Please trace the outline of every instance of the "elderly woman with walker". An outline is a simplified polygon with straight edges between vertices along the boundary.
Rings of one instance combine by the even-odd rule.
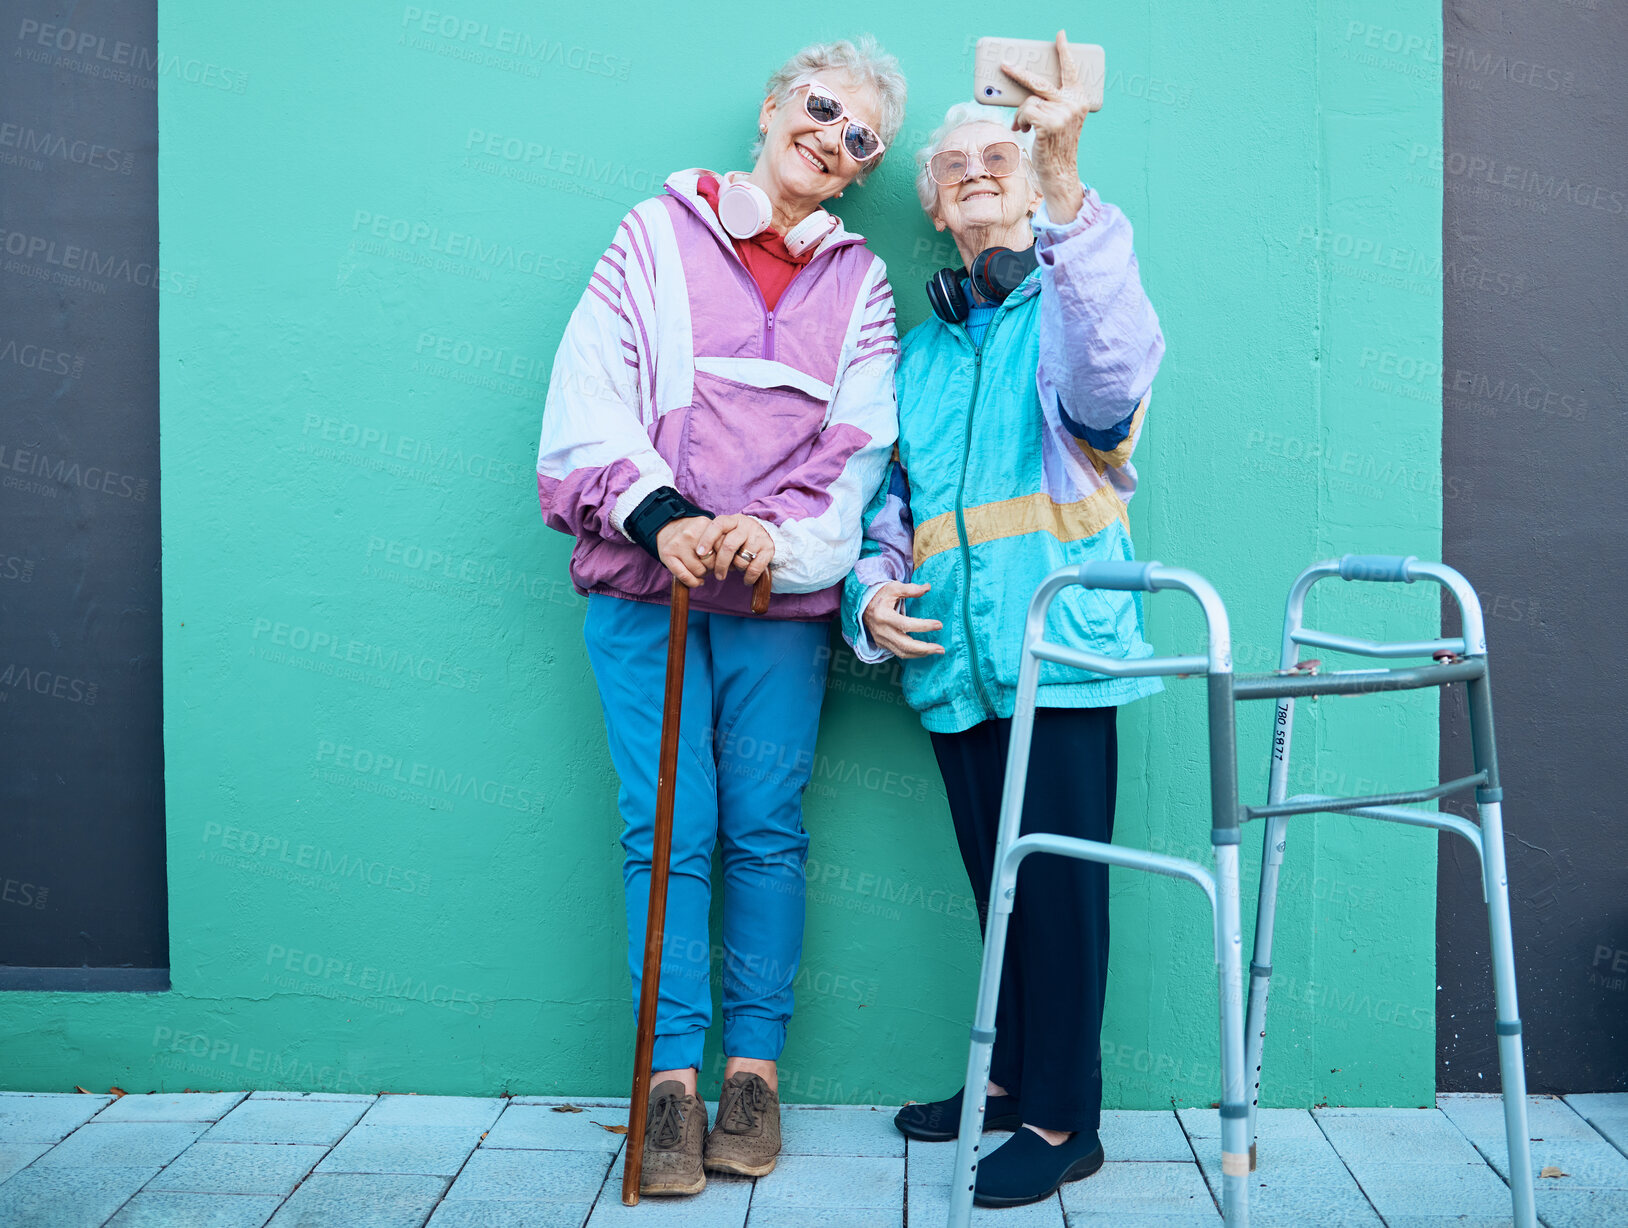
[[[883,263],[822,204],[872,172],[902,124],[906,89],[896,61],[868,38],[807,46],[772,75],[759,111],[755,164],[749,172],[681,171],[622,220],[565,330],[553,368],[538,454],[538,493],[546,524],[576,538],[570,574],[589,601],[584,631],[620,789],[626,915],[634,998],[639,1000],[651,888],[671,589],[673,609],[683,693],[672,782],[662,782],[671,815],[670,885],[650,967],[659,972],[650,1067],[635,1071],[635,1103],[647,1072],[649,1105],[643,1125],[642,1171],[631,1158],[625,1198],[699,1193],[708,1171],[761,1176],[774,1169],[780,1145],[776,1063],[785,1041],[803,939],[805,835],[801,814],[824,691],[826,630],[860,549],[862,512],[880,485],[896,435],[894,306]],[[709,913],[713,845],[722,847],[724,1084],[713,1130],[696,1086],[711,1009]],[[753,585],[769,575],[775,596],[763,618],[747,613]],[[743,571],[746,584],[724,583],[731,570]]]
[[[899,440],[896,463],[866,513],[866,542],[845,590],[844,631],[862,661],[901,658],[904,694],[929,732],[944,779],[957,840],[982,917],[986,916],[1027,600],[1050,571],[1087,561],[1133,559],[1125,508],[1137,481],[1131,461],[1165,345],[1157,316],[1142,288],[1128,219],[1079,181],[1078,144],[1087,107],[1059,32],[1060,85],[1053,88],[1012,66],[1005,71],[1033,94],[1012,114],[970,102],[954,106],[920,158],[919,199],[935,227],[953,238],[964,267],[942,270],[927,286],[934,315],[903,338],[898,373]],[[1000,989],[985,1127],[1016,1132],[978,1164],[974,1198],[981,1205],[1010,1206],[1038,1201],[1102,1167],[1100,1035],[1109,956],[1107,866],[1065,858],[1034,858],[1023,867]],[[1035,770],[1028,778],[1021,829],[1110,841],[1116,804],[1116,708],[1159,689],[1158,679],[1086,677],[1047,665],[1042,673],[1033,739]],[[1138,594],[1075,587],[1051,607],[1048,638],[1116,658],[1149,657]],[[909,1104],[895,1117],[898,1129],[916,1141],[954,1141],[961,1112],[961,1091],[941,1101]]]

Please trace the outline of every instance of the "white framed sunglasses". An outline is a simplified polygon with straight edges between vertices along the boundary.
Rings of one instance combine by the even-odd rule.
[[[847,114],[843,101],[815,79],[793,87],[805,91],[804,106],[809,117],[822,126],[828,126],[847,119],[840,140],[844,148],[856,161],[863,162],[879,157],[887,146],[872,128]]]

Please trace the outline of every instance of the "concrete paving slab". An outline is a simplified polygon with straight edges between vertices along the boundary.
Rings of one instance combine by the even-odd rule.
[[[624,1119],[630,1103],[629,1097],[557,1096],[530,1095],[509,1097],[509,1104],[529,1106],[567,1104],[583,1107],[601,1107],[610,1106],[623,1108]]]
[[[145,1188],[152,1192],[287,1196],[323,1157],[327,1148],[315,1145],[253,1144],[199,1142],[188,1148]]]
[[[158,1170],[154,1167],[37,1168],[31,1166],[0,1185],[0,1223],[10,1228],[98,1228],[138,1191]]]
[[[157,1193],[141,1192],[129,1201],[108,1223],[107,1228],[261,1228],[275,1212],[282,1201],[280,1196],[264,1196],[191,1193]]]
[[[379,1097],[362,1119],[362,1126],[410,1126],[473,1127],[477,1133],[490,1129],[507,1104],[502,1098],[402,1095],[385,1095]]]
[[[1338,1154],[1355,1171],[1360,1164],[1390,1165],[1413,1163],[1431,1165],[1455,1164],[1484,1165],[1482,1156],[1440,1110],[1374,1108],[1370,1109],[1313,1109],[1313,1117]]]
[[[898,1228],[903,1222],[902,1213],[884,1212],[873,1210],[832,1209],[822,1208],[819,1213],[818,1228]],[[782,1208],[764,1210],[753,1209],[748,1220],[748,1228],[806,1228],[808,1221],[806,1213]],[[920,1224],[931,1224],[938,1228],[943,1228],[944,1216],[942,1212],[934,1219],[918,1219],[912,1222]]]
[[[248,1096],[246,1092],[216,1092],[212,1093],[174,1093],[128,1094],[119,1098],[97,1116],[98,1123],[121,1122],[215,1122]]]
[[[872,1156],[899,1158],[904,1157],[906,1139],[893,1124],[892,1117],[896,1110],[878,1111],[867,1108],[825,1108],[788,1105],[781,1113],[782,1155],[827,1155]]]
[[[479,1142],[479,1132],[471,1126],[396,1126],[390,1125],[368,1126],[365,1122],[352,1129],[318,1164],[317,1171],[323,1173],[414,1173],[454,1177]]]
[[[1540,1218],[1550,1228],[1619,1228],[1628,1222],[1628,1194],[1620,1190],[1560,1189],[1550,1188],[1547,1182],[1539,1182],[1536,1194],[1536,1208]]]
[[[379,1097],[371,1094],[348,1093],[305,1092],[278,1090],[257,1090],[249,1094],[251,1099],[293,1100],[343,1102],[363,1102],[370,1103]]]
[[[0,1092],[0,1144],[56,1143],[81,1126],[112,1101],[112,1096],[98,1095]]]
[[[1503,1101],[1500,1095],[1477,1093],[1444,1093],[1437,1096],[1438,1108],[1484,1153],[1482,1141],[1504,1143]],[[1557,1096],[1528,1096],[1527,1110],[1530,1134],[1552,1140],[1560,1138],[1586,1139],[1597,1136],[1589,1124]]]
[[[587,1108],[580,1112],[559,1112],[554,1105],[524,1105],[511,1102],[480,1144],[484,1148],[591,1151],[613,1153],[621,1146],[624,1136],[607,1130],[604,1125],[625,1125],[625,1112],[619,1115]]]
[[[753,1209],[801,1211],[806,1215],[818,1215],[817,1208],[828,1207],[903,1213],[905,1166],[904,1158],[813,1155],[782,1156],[773,1175],[759,1180],[752,1196]]]
[[[200,1122],[148,1123],[117,1123],[101,1124],[92,1120],[34,1162],[32,1168],[160,1167],[169,1163],[209,1127]]]
[[[447,1193],[448,1200],[519,1201],[592,1204],[598,1196],[610,1169],[609,1157],[601,1153],[569,1151],[475,1150]]]
[[[1267,1140],[1278,1141],[1303,1140],[1322,1141],[1325,1137],[1307,1109],[1268,1108],[1259,1110],[1257,1117],[1257,1129],[1263,1148]],[[1217,1110],[1186,1108],[1176,1111],[1185,1132],[1195,1140],[1205,1138],[1220,1140],[1220,1118]]]
[[[974,1206],[972,1224],[991,1228],[1064,1228],[1065,1217],[1061,1201],[1055,1196],[1041,1202],[1013,1208],[986,1208]],[[947,1218],[950,1187],[945,1184],[918,1184],[913,1180],[908,1187],[907,1222],[914,1228],[943,1228]],[[755,1205],[747,1228],[761,1228]],[[787,1221],[788,1225],[794,1225],[797,1221]]]
[[[1111,1213],[1071,1212],[1068,1216],[1068,1228],[1214,1228],[1222,1222],[1218,1213],[1205,1217],[1194,1215],[1150,1215]]]
[[[559,1228],[597,1228],[655,1214],[673,1228],[880,1228],[943,1223],[955,1145],[908,1143],[891,1126],[892,1111],[850,1106],[785,1106],[786,1149],[776,1172],[758,1182],[714,1176],[703,1195],[622,1208],[619,1198],[623,1138],[592,1123],[620,1124],[626,1107],[582,1098],[471,1098],[238,1092],[124,1097],[0,1094],[0,1121],[41,1141],[0,1138],[0,1225],[28,1228],[261,1228],[262,1224],[359,1228]],[[1501,1101],[1495,1096],[1442,1096],[1441,1110],[1377,1109],[1263,1110],[1261,1168],[1250,1177],[1254,1228],[1448,1228],[1489,1228],[1509,1222],[1508,1190],[1490,1160],[1503,1167]],[[1102,1172],[1028,1209],[978,1209],[973,1222],[1011,1228],[1064,1228],[1154,1228],[1215,1228],[1220,1124],[1214,1110],[1105,1113],[1102,1133],[1110,1158]],[[1547,1228],[1619,1228],[1628,1222],[1628,1157],[1593,1125],[1628,1130],[1628,1094],[1533,1098],[1529,1109],[1535,1164],[1556,1163],[1568,1176],[1537,1181],[1538,1210]],[[1005,1133],[984,1135],[984,1155],[1006,1141]],[[236,1131],[279,1141],[220,1140]],[[582,1106],[586,1113],[553,1113],[562,1102]]]
[[[1528,1135],[1535,1179],[1547,1165],[1560,1168],[1567,1177],[1546,1179],[1574,1187],[1628,1190],[1628,1159],[1569,1105],[1555,1097],[1528,1097]],[[1465,1096],[1442,1096],[1443,1109],[1455,1126],[1465,1134],[1501,1179],[1508,1180],[1507,1150],[1501,1097]]]
[[[286,1201],[269,1222],[271,1228],[411,1228],[421,1228],[449,1184],[442,1177],[415,1174],[314,1174]]]
[[[1383,1228],[1384,1223],[1349,1174],[1342,1170],[1313,1173],[1295,1180],[1255,1181],[1250,1188],[1250,1228],[1356,1228]],[[1204,1170],[1206,1180],[1216,1199],[1221,1197],[1220,1172],[1206,1166]]]
[[[1431,1214],[1443,1217],[1458,1216],[1509,1217],[1511,1206],[1509,1188],[1485,1165],[1451,1165],[1435,1166],[1411,1163],[1390,1165],[1370,1164],[1355,1174],[1364,1194],[1381,1216]]]
[[[1300,1228],[1314,1224],[1321,1228],[1382,1228],[1382,1222],[1348,1169],[1308,1112],[1297,1110],[1268,1110],[1275,1115],[1264,1124],[1260,1167],[1250,1175],[1251,1228]],[[1219,1139],[1194,1139],[1205,1181],[1218,1205],[1222,1194]],[[1284,1136],[1267,1149],[1265,1130],[1274,1124]],[[1308,1137],[1307,1128],[1317,1133]]]
[[[1214,1203],[1197,1167],[1193,1163],[1108,1161],[1091,1177],[1064,1185],[1060,1192],[1062,1207],[1071,1218],[1077,1213],[1112,1216],[1137,1215],[1180,1216],[1203,1219],[1207,1215],[1215,1215],[1215,1222],[1219,1222]]]
[[[1628,1155],[1628,1093],[1599,1093],[1573,1095],[1562,1097],[1565,1103],[1587,1121],[1592,1128],[1620,1151]]]
[[[426,1228],[581,1228],[590,1211],[590,1203],[569,1204],[559,1203],[529,1205],[512,1201],[463,1200],[454,1202],[442,1201],[431,1217]]]
[[[1193,1161],[1193,1151],[1174,1111],[1140,1111],[1112,1110],[1103,1113],[1099,1133],[1107,1158],[1113,1161]]]
[[[249,1097],[208,1130],[203,1141],[281,1144],[309,1144],[331,1146],[359,1121],[372,1102],[363,1100],[261,1099]]]
[[[940,1143],[928,1143],[910,1140],[907,1151],[907,1171],[910,1184],[937,1185],[949,1185],[957,1146],[953,1141]],[[1010,1131],[991,1131],[982,1135],[979,1155],[987,1155],[1012,1137]]]
[[[620,1199],[622,1169],[619,1165],[609,1173],[586,1228],[641,1225],[650,1228],[654,1216],[659,1216],[660,1228],[741,1228],[746,1222],[748,1207],[753,1197],[753,1180],[746,1178],[708,1174],[706,1188],[696,1196],[665,1198],[642,1198],[638,1206],[630,1208],[623,1205]],[[822,1206],[817,1213],[817,1222],[824,1228],[827,1212]],[[761,1181],[772,1182],[778,1177],[778,1171]]]
[[[0,1183],[31,1163],[41,1155],[50,1149],[50,1144],[40,1143],[30,1144],[0,1144]]]

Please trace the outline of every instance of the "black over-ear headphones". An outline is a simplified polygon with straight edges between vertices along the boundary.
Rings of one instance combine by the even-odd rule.
[[[1032,244],[1020,251],[998,246],[987,249],[975,257],[969,269],[947,267],[936,272],[927,282],[926,292],[934,313],[946,323],[962,323],[968,318],[969,305],[961,284],[963,276],[969,280],[977,294],[987,301],[1002,302],[1020,285],[1037,266],[1036,247]]]

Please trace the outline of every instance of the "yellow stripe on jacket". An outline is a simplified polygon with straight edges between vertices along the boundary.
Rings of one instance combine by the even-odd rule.
[[[1093,537],[1117,518],[1128,525],[1125,505],[1113,487],[1104,485],[1083,499],[1059,505],[1043,492],[965,509],[964,514],[969,547],[990,541],[1045,531],[1064,543]],[[915,527],[914,540],[914,565],[919,568],[928,558],[959,546],[955,512],[942,513]]]

